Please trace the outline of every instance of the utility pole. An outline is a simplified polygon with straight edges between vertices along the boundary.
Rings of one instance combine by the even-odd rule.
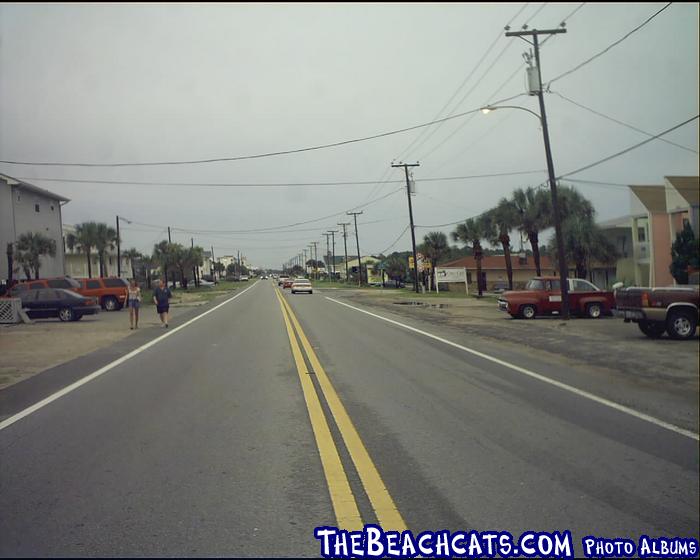
[[[305,276],[308,272],[308,270],[307,261],[308,261],[307,256],[307,250],[305,247],[302,251],[303,255],[303,267]]]
[[[213,281],[216,281],[216,269],[215,265],[216,263],[215,259],[213,246],[211,246],[211,260],[212,264],[211,269],[211,273]]]
[[[347,234],[346,227],[351,223],[338,223],[343,229],[344,248],[345,254],[344,260],[345,264],[345,271],[346,275],[345,280],[347,282],[349,278],[348,273],[348,265],[347,242]]]
[[[313,270],[315,270],[315,279],[318,280],[318,269],[317,262],[318,264],[317,248],[318,242],[314,241],[309,245],[313,247],[313,254],[312,259],[314,263]]]
[[[116,217],[116,225],[117,247],[117,277],[121,279],[121,264],[120,243],[120,232],[119,221],[120,219],[118,215]]]
[[[549,35],[567,33],[565,28],[550,30],[538,30],[511,32],[506,32],[506,37],[514,36],[522,38],[534,47],[537,76],[536,91],[539,100],[540,112],[551,193],[558,256],[562,302],[562,319],[568,320],[570,316],[570,311],[568,291],[568,274],[561,224],[561,216],[558,201],[557,188],[546,115],[542,86],[541,70],[538,35]],[[530,36],[534,39],[532,43],[523,37]]]
[[[168,228],[168,242],[171,243],[172,243],[171,236],[171,229],[169,225]]]
[[[413,218],[410,182],[408,171],[408,167],[416,167],[420,165],[418,162],[414,164],[407,164],[403,163],[395,164],[392,163],[391,167],[403,167],[405,171],[407,193],[409,212],[412,247],[414,266],[414,284],[415,292],[419,294],[418,279],[418,265],[415,235],[414,221]]]
[[[334,281],[335,279],[336,273],[335,262],[336,258],[335,251],[335,234],[339,231],[335,230],[329,230],[329,232],[332,238],[332,277]]]
[[[330,242],[329,237],[330,239],[331,234],[330,232],[326,232],[322,234],[322,235],[326,237],[326,243],[327,247],[325,263],[326,263],[326,270],[327,276],[331,276],[328,274],[330,267]]]
[[[357,224],[357,216],[363,214],[362,210],[361,212],[347,212],[346,215],[353,215],[354,219],[355,230],[358,258],[358,265],[359,277],[358,284],[361,288],[362,284],[362,272],[361,255],[359,245],[359,236]]]

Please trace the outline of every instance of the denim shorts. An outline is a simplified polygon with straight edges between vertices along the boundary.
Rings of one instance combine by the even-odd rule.
[[[137,300],[129,300],[128,306],[131,308],[135,309],[139,309],[140,307],[140,302]]]

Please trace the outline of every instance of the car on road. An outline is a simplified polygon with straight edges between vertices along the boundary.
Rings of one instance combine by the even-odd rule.
[[[278,286],[282,286],[284,282],[285,281],[289,279],[289,277],[284,275],[280,275],[278,279]]]
[[[514,318],[531,319],[539,315],[551,315],[561,313],[562,296],[559,278],[554,276],[540,276],[530,280],[522,291],[505,291],[498,299],[499,309],[508,313]],[[599,318],[604,315],[610,315],[615,305],[614,293],[610,291],[603,291],[587,280],[575,278],[568,278],[569,303],[571,314],[592,318]]]
[[[696,333],[700,310],[700,287],[696,286],[682,286],[653,288],[647,287],[636,287],[622,288],[615,291],[616,309],[615,315],[624,318],[624,322],[634,322],[645,335],[651,338],[659,338],[666,332],[670,338],[683,340],[692,339]]]
[[[313,294],[313,289],[310,280],[306,279],[295,279],[291,285],[291,294],[302,293],[306,293]]]
[[[20,296],[23,309],[30,318],[48,318],[57,317],[64,322],[80,320],[85,315],[91,315],[99,313],[100,307],[97,302],[96,298],[83,296],[67,289],[43,289],[38,289],[23,291]]]
[[[291,288],[292,284],[297,280],[295,279],[289,278],[285,278],[282,282],[282,289]]]
[[[112,277],[104,278],[81,278],[75,279],[80,283],[80,287],[76,291],[80,294],[87,297],[95,297],[104,311],[118,311],[122,309],[126,303],[128,291],[128,281],[122,278]]]

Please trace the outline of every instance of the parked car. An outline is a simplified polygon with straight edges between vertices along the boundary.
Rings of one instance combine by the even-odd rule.
[[[558,277],[543,277],[532,278],[522,291],[508,291],[499,296],[498,303],[499,309],[508,313],[515,318],[531,319],[538,315],[547,315],[561,313],[561,304],[562,300],[560,282]],[[610,315],[615,305],[614,292],[601,290],[593,284],[583,279],[569,278],[568,280],[570,313],[591,318],[598,318],[604,315]]]
[[[285,280],[287,280],[289,277],[285,275],[280,275],[278,278],[278,286],[282,286]]]
[[[291,293],[294,294],[302,292],[312,294],[313,290],[310,280],[306,279],[295,279],[291,285]]]
[[[243,276],[240,276],[240,281],[249,281],[249,276],[245,275],[241,275]]]
[[[82,295],[89,297],[95,297],[103,309],[107,311],[117,311],[123,308],[126,303],[128,288],[128,281],[122,278],[110,277],[105,278],[79,278],[80,287],[77,291]]]
[[[296,281],[296,279],[286,278],[282,281],[282,287],[283,289],[287,288],[291,288],[292,284]]]
[[[67,276],[65,277],[59,277],[43,279],[28,280],[14,285],[7,293],[7,297],[14,298],[19,297],[24,293],[28,291],[44,289],[67,289],[79,293],[81,288],[81,283],[77,280]]]
[[[66,289],[48,289],[42,288],[23,291],[20,295],[23,308],[30,318],[46,318],[57,317],[63,322],[80,320],[85,315],[99,314],[100,308],[95,297],[86,297]]]
[[[700,304],[700,287],[696,286],[686,286],[651,288],[647,287],[634,287],[619,289],[615,291],[617,309],[615,314],[623,318],[625,322],[635,322],[643,333],[651,338],[659,338],[666,332],[671,338],[684,340],[693,338],[698,324]]]

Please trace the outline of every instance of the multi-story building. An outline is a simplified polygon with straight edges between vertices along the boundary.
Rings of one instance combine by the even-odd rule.
[[[61,276],[65,274],[61,208],[69,199],[18,179],[0,173],[0,250],[3,258],[0,258],[0,278],[5,279],[9,277],[8,263],[5,254],[8,244],[15,244],[21,235],[27,233],[41,233],[56,243],[56,252],[54,257],[46,255],[41,257],[40,275],[44,277]],[[13,277],[17,279],[21,275],[14,271]]]
[[[90,277],[88,269],[87,258],[86,253],[79,251],[76,247],[70,248],[66,242],[66,238],[71,234],[75,234],[76,230],[74,225],[63,224],[63,239],[62,241],[65,253],[65,274],[75,278],[85,278]],[[117,265],[117,253],[116,248],[106,250],[104,262],[105,270],[104,276],[117,276],[119,268]],[[91,251],[90,264],[91,277],[100,277],[99,260],[99,256],[97,252],[93,247]],[[132,275],[131,261],[121,253],[121,278],[130,278]]]

